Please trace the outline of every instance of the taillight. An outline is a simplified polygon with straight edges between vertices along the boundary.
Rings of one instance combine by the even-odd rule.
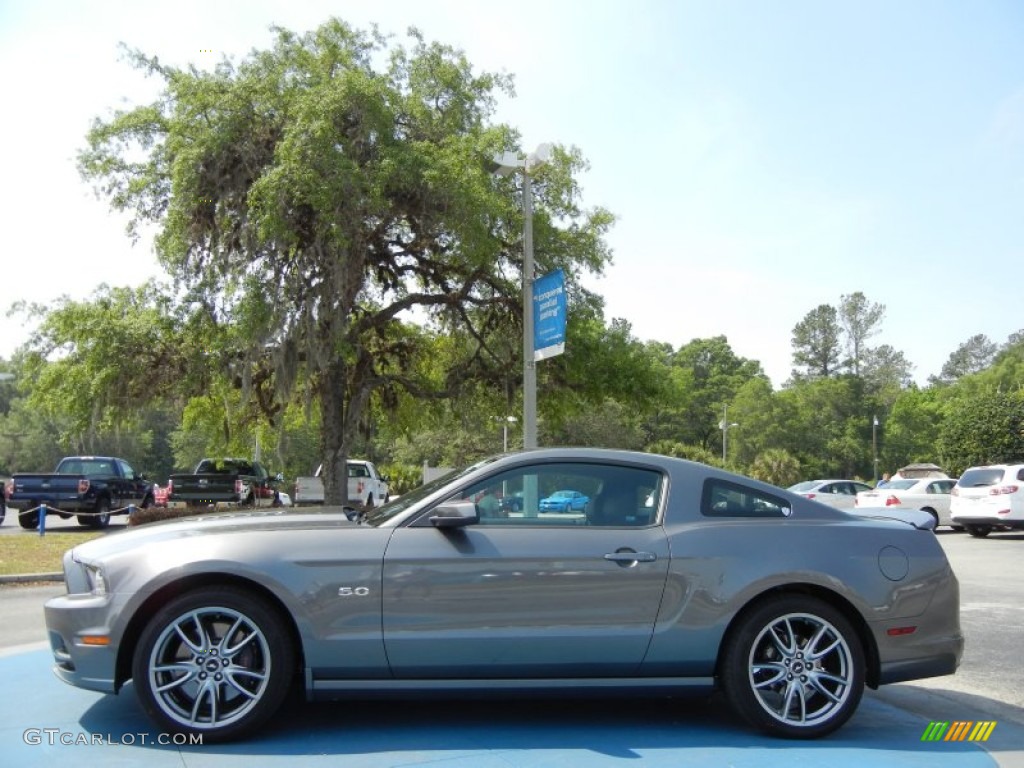
[[[810,499],[814,499],[816,495],[813,493],[807,493],[805,494],[804,494],[806,498]]]
[[[886,499],[885,504],[886,507],[893,506],[899,506],[901,503],[897,497],[893,495],[889,495]]]
[[[239,495],[243,492],[243,483],[240,479],[236,479],[234,485],[235,493]]]
[[[169,478],[166,488],[168,498],[172,497],[173,491],[173,480]]]
[[[85,478],[81,478],[78,482],[78,493],[83,494],[87,493],[90,487],[90,481]]]
[[[1018,486],[1014,485],[1009,485],[993,488],[989,491],[989,495],[1004,495],[1016,493],[1018,490]]]

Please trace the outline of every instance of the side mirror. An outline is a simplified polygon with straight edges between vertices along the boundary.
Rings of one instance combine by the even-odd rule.
[[[429,518],[430,523],[438,528],[456,528],[476,524],[479,520],[476,504],[472,502],[460,501],[458,502],[449,502],[437,507]]]

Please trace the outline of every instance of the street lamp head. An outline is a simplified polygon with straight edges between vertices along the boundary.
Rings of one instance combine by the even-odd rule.
[[[491,172],[499,176],[507,176],[524,167],[524,161],[516,152],[507,151],[493,157],[493,167]]]
[[[541,143],[534,152],[528,155],[526,159],[526,165],[528,169],[538,165],[546,163],[551,159],[553,151],[553,145],[549,143]]]

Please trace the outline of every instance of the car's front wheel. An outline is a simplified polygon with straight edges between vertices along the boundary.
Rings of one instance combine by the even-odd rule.
[[[159,610],[147,624],[136,647],[133,660],[133,680],[141,702],[148,715],[168,732],[204,734],[204,741],[222,741],[237,738],[258,728],[279,708],[287,693],[294,673],[294,649],[277,611],[261,597],[234,587],[198,589],[178,597]]]
[[[727,639],[721,660],[719,677],[731,706],[754,726],[773,735],[794,738],[813,738],[825,735],[842,726],[854,712],[862,696],[865,676],[865,659],[860,639],[848,620],[837,610],[821,600],[807,596],[787,595],[767,599],[746,614]]]

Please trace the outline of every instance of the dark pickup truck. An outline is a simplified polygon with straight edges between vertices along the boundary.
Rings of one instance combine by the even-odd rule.
[[[137,474],[127,462],[120,458],[101,456],[74,456],[62,458],[53,474],[15,474],[5,488],[7,508],[18,511],[21,528],[30,529],[39,525],[39,511],[34,509],[43,504],[66,520],[76,513],[79,524],[92,528],[106,528],[112,514],[127,514],[129,505],[148,507],[153,501],[152,486],[143,475]],[[23,514],[19,514],[25,510],[36,510]]]
[[[168,502],[183,502],[190,507],[208,506],[223,503],[256,506],[262,503],[273,504],[277,501],[277,492],[272,485],[280,480],[280,476],[272,476],[260,462],[234,458],[212,459],[201,460],[192,474],[174,474],[168,480]]]

